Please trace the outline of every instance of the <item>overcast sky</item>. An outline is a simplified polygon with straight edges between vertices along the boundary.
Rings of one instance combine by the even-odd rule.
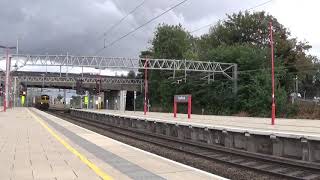
[[[78,55],[94,55],[97,50],[103,47],[103,38],[99,37],[111,26],[144,0],[56,0],[52,1],[36,0],[0,0],[0,45],[15,45],[17,37],[20,39],[20,52],[30,54],[62,54],[66,53]],[[226,14],[253,7],[268,0],[188,0],[187,2],[153,22],[138,31],[101,52],[99,55],[121,57],[137,57],[140,51],[147,48],[151,39],[156,26],[160,23],[176,24],[181,23],[189,32],[207,24],[216,22],[220,19],[224,19]],[[313,47],[311,54],[320,56],[320,26],[317,20],[319,13],[320,2],[316,0],[274,0],[262,6],[254,9],[254,11],[264,10],[273,15],[292,32],[293,36],[297,36],[299,40],[308,40]],[[106,41],[111,42],[116,39],[147,21],[181,0],[146,0],[144,4],[111,32],[107,34]],[[200,35],[207,32],[209,28],[205,28],[195,34]]]

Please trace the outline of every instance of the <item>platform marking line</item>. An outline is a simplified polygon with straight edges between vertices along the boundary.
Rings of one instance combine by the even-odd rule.
[[[89,167],[99,176],[104,180],[112,180],[112,177],[107,174],[104,172],[97,166],[93,163],[91,162],[83,155],[75,149],[64,140],[47,125],[43,120],[28,109],[27,108],[28,113],[45,128],[48,132],[60,142],[66,148],[75,155],[84,163]]]

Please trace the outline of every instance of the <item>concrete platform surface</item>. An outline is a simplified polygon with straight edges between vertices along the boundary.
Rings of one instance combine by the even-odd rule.
[[[138,149],[103,136],[33,108],[17,108],[8,110],[6,113],[0,113],[0,179],[69,179],[154,179],[225,179],[223,178],[173,161],[172,161]]]
[[[294,137],[299,138],[304,137],[308,137],[309,139],[320,140],[320,120],[298,119],[290,119],[276,118],[276,125],[271,125],[271,118],[244,117],[230,116],[199,115],[192,114],[190,119],[187,118],[187,114],[177,114],[176,118],[173,117],[173,113],[167,113],[149,112],[145,115],[139,111],[134,112],[132,111],[125,111],[103,110],[81,109],[75,109],[81,111],[85,111],[128,117],[158,121],[164,121],[172,123],[180,123],[185,125],[189,124],[196,127],[208,127],[216,129],[224,129],[236,132],[248,132],[254,134],[268,135],[273,134],[278,136],[289,137]]]

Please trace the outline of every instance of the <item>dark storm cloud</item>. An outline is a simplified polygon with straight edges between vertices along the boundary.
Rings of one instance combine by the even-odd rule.
[[[112,23],[123,15],[118,9],[115,4],[110,1],[70,0],[66,1],[62,0],[50,1],[18,1],[2,0],[0,3],[0,7],[7,7],[5,11],[1,11],[0,22],[1,30],[0,39],[2,43],[14,43],[17,37],[21,37],[21,50],[34,53],[36,52],[43,53],[45,52],[52,53],[64,52],[69,51],[75,53],[88,52],[98,46],[98,42],[92,40],[105,28],[106,28],[108,24]]]
[[[103,39],[98,38],[101,34],[137,5],[143,0],[58,0],[51,1],[37,0],[0,0],[0,5],[1,9],[0,14],[0,44],[14,45],[18,36],[20,40],[20,49],[22,53],[41,54],[45,53],[54,54],[63,54],[67,52],[71,54],[91,55],[103,46]],[[185,4],[138,31],[133,35],[119,42],[101,53],[102,55],[111,56],[137,56],[140,51],[148,47],[148,41],[151,40],[154,29],[158,23],[165,22],[171,24],[176,24],[181,23],[189,30],[193,29],[216,20],[230,10],[238,10],[256,2],[247,0],[239,2],[234,0],[221,1],[215,0],[189,0]],[[107,36],[107,43],[111,42],[126,33],[132,30],[169,7],[180,1],[177,0],[146,0],[145,4],[123,22]]]

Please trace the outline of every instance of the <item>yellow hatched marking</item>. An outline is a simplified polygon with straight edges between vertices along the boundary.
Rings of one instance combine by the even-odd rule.
[[[28,111],[34,119],[38,121],[50,134],[54,137],[71,152],[75,155],[84,163],[89,167],[99,176],[103,179],[106,180],[112,180],[111,176],[108,175],[104,172],[97,166],[93,163],[91,162],[83,155],[75,149],[64,140],[50,128],[43,120],[28,109],[27,109]]]

